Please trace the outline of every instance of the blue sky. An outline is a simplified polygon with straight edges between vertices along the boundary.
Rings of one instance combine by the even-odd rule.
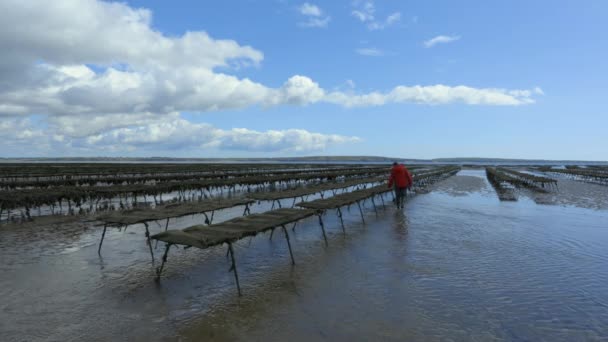
[[[121,5],[89,0],[77,2],[59,1],[52,5],[41,2],[38,10],[7,1],[0,40],[11,52],[0,67],[4,82],[0,82],[0,135],[6,143],[2,156],[158,156],[207,157],[319,155],[378,155],[413,158],[478,157],[608,160],[607,107],[608,3],[604,1],[417,1],[171,1],[129,1]],[[405,87],[396,95],[395,87]]]

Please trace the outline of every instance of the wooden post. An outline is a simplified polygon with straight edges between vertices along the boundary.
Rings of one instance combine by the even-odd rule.
[[[361,206],[359,201],[355,202],[357,203],[360,213],[363,223],[365,224],[365,222]]]
[[[104,227],[101,239],[99,244],[98,251],[98,255],[102,254],[100,252],[104,239],[107,227],[107,224],[104,224]]]
[[[324,224],[321,216],[322,214],[323,213],[319,213],[318,216],[319,221],[322,231],[324,239],[326,245],[327,247],[328,243],[324,227]]]
[[[149,229],[148,224],[147,222],[144,222],[144,224],[146,231],[145,235],[146,237],[148,247],[151,255],[152,262],[153,266],[155,263],[153,251],[151,244]]]
[[[290,239],[287,231],[284,225],[281,226],[284,232],[286,240],[287,240],[288,247],[292,263],[292,265],[295,265],[295,261],[293,255],[291,246],[290,241]]]
[[[378,217],[377,207],[376,206],[373,195],[372,194],[371,200],[375,211],[376,217]]]
[[[346,234],[345,229],[344,223],[343,221],[343,217],[340,207],[338,207],[337,210],[337,214],[340,220],[342,229],[344,234]]]
[[[165,228],[164,232],[165,230],[165,233],[168,229],[169,222],[170,218],[167,218]],[[155,245],[154,249],[155,248],[156,249],[158,244],[158,240],[156,240]]]
[[[157,275],[156,279],[157,281],[160,280],[161,275],[165,264],[166,262],[169,250],[172,244],[168,243],[167,242],[165,251],[163,255],[162,260],[161,266],[156,269],[156,273]]]
[[[230,254],[231,258],[231,266],[228,272],[233,271],[234,273],[235,279],[239,296],[242,296],[239,280],[235,261],[234,252],[231,242],[228,242],[228,250]]]

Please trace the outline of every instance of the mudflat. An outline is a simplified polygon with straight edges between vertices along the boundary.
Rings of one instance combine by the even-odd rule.
[[[430,340],[505,340],[600,341],[608,339],[608,267],[608,193],[606,186],[558,178],[558,191],[544,193],[516,189],[517,201],[500,201],[483,170],[466,170],[426,188],[426,192],[408,198],[404,210],[397,210],[388,201],[377,217],[369,201],[364,205],[365,223],[361,221],[358,210],[343,211],[347,234],[343,233],[336,215],[330,212],[325,216],[328,246],[324,244],[315,218],[303,220],[293,234],[291,243],[297,264],[292,267],[285,242],[279,239],[269,240],[267,233],[235,243],[243,296],[236,295],[224,248],[175,250],[161,283],[153,282],[154,272],[141,226],[108,230],[101,258],[96,252],[101,229],[77,217],[47,217],[20,224],[1,225],[0,232],[0,297],[0,328],[6,340],[157,340],[161,341],[234,340]],[[178,228],[200,223],[200,216],[177,218],[173,226]],[[242,208],[217,212],[215,222],[241,215]],[[262,203],[253,210],[258,213],[270,209],[270,203]],[[162,231],[161,225],[151,224],[151,231]]]

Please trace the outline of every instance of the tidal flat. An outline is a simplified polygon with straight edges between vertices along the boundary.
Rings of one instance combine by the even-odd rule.
[[[287,246],[277,233],[271,241],[269,232],[234,243],[243,296],[237,295],[224,248],[173,250],[161,281],[153,281],[154,271],[141,226],[108,230],[100,257],[97,252],[101,228],[79,216],[36,218],[30,222],[0,225],[0,330],[5,341],[144,341],[265,341],[270,340],[311,341],[422,341],[608,341],[608,186],[556,176],[558,190],[542,193],[515,189],[517,201],[501,201],[481,168],[471,168],[438,182],[408,198],[404,209],[398,210],[388,199],[377,214],[369,201],[363,205],[364,223],[356,206],[344,211],[345,233],[333,211],[324,216],[328,245],[324,244],[316,217],[305,219],[290,234],[296,265],[291,265]],[[201,222],[200,215],[172,220],[171,228],[184,228]],[[242,207],[216,212],[216,223],[242,214]],[[271,204],[262,202],[251,209],[255,212],[269,211]],[[161,224],[150,224],[151,231],[163,230]]]

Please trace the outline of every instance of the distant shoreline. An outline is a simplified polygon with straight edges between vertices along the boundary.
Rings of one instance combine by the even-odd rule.
[[[53,158],[0,158],[0,163],[223,163],[318,163],[322,164],[331,163],[389,163],[397,161],[409,164],[433,164],[486,165],[602,165],[608,166],[608,161],[559,160],[510,159],[496,158],[446,158],[424,159],[395,158],[372,156],[314,156],[310,157],[290,157],[268,158],[181,158],[159,157],[75,157]]]

